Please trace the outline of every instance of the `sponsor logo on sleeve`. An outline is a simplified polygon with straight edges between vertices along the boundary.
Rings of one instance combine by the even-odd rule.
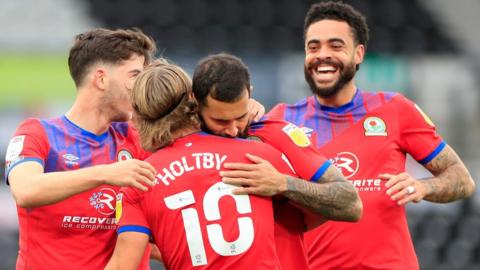
[[[6,162],[10,162],[16,160],[20,155],[23,149],[25,140],[25,135],[19,135],[21,136],[16,136],[11,139],[7,148],[6,156],[5,160]]]
[[[289,136],[289,137],[294,143],[296,145],[300,147],[307,147],[312,143],[307,135],[302,129],[295,125],[291,123],[290,123],[281,129]]]
[[[116,199],[116,213],[115,218],[117,225],[122,215],[122,201],[123,195],[122,193],[118,193]]]
[[[381,118],[377,117],[369,117],[364,120],[363,124],[365,131],[365,136],[387,136],[386,127],[385,123]]]

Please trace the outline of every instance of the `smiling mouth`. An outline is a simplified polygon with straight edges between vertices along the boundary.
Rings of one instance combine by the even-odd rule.
[[[335,74],[337,73],[338,69],[337,67],[330,65],[319,65],[314,68],[311,69],[311,72],[317,82],[329,82],[335,79]]]

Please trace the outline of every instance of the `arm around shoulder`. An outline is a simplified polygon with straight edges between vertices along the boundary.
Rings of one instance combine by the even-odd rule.
[[[66,199],[72,196],[104,184],[120,186],[130,186],[144,191],[148,189],[146,185],[153,186],[155,179],[155,169],[146,162],[133,159],[130,160],[117,162],[106,165],[99,165],[76,170],[44,173],[44,168],[39,162],[26,162],[19,164],[10,170],[8,177],[12,192],[18,206],[25,208],[35,207],[52,204]]]
[[[318,181],[318,183],[309,182],[291,177],[287,177],[287,190],[281,194],[288,198],[295,204],[305,208],[318,215],[323,219],[341,221],[356,222],[361,218],[363,210],[363,205],[356,190],[332,164],[326,171]]]

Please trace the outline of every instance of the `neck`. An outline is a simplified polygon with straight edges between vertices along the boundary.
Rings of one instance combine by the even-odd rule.
[[[88,91],[88,89],[81,89],[83,90],[78,90],[78,94],[74,103],[70,110],[65,114],[67,118],[81,128],[90,132],[94,134],[98,135],[102,134],[107,131],[109,126],[110,126],[111,122],[107,115],[102,111],[101,106],[99,102],[99,98],[92,96],[96,93],[93,91]]]
[[[196,133],[202,130],[198,127],[186,127],[182,129],[177,131],[174,135],[175,139],[178,139],[182,137],[187,136],[191,134]]]
[[[354,83],[354,82],[353,78],[349,83],[344,86],[337,94],[331,97],[324,98],[317,95],[316,96],[316,97],[320,104],[325,106],[332,107],[339,107],[348,103],[352,100],[354,96],[356,91],[356,87]]]

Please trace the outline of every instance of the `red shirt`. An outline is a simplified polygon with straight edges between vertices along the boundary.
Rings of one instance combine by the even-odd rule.
[[[107,263],[113,251],[116,239],[115,208],[115,198],[119,188],[112,186],[104,185],[76,195],[55,204],[27,209],[18,207],[20,246],[16,269],[103,269]],[[45,173],[60,171],[67,171],[102,164],[107,164],[134,157],[140,159],[145,158],[148,154],[140,148],[136,132],[126,123],[113,123],[103,135],[96,135],[82,129],[71,122],[64,116],[50,120],[28,119],[19,126],[8,147],[6,159],[6,180],[11,169],[22,162],[31,161],[40,163],[44,168]]]
[[[385,181],[379,179],[378,175],[382,173],[398,174],[405,171],[406,152],[410,154],[418,161],[424,164],[433,159],[446,145],[436,133],[434,125],[422,111],[412,102],[401,95],[394,93],[371,93],[358,91],[351,102],[339,108],[332,108],[320,105],[315,97],[311,96],[294,105],[280,104],[272,110],[271,114],[293,121],[298,125],[319,132],[312,137],[320,151],[331,159],[358,191],[363,203],[363,216],[358,223],[351,223],[330,221],[307,233],[305,237],[311,269],[386,269],[399,270],[419,268],[408,228],[404,206],[400,206],[386,194]]]
[[[315,182],[319,180],[331,164],[316,148],[312,143],[309,136],[302,129],[291,123],[277,117],[272,117],[267,115],[258,122],[252,123],[249,129],[249,135],[260,138],[261,140],[278,149],[285,154],[297,175],[303,179]],[[303,214],[298,208],[294,207],[286,200],[275,201],[274,207],[275,209],[275,239],[279,256],[283,269],[290,269],[295,270],[308,269],[308,259],[303,237],[305,225],[304,226]]]
[[[140,192],[131,188],[122,189],[120,226],[119,233],[130,231],[142,232],[150,235],[159,248],[167,269],[281,269],[277,256],[274,239],[274,216],[271,198],[249,195],[234,195],[230,192],[234,186],[223,184],[219,175],[224,162],[248,162],[245,156],[246,152],[257,155],[267,160],[280,171],[284,173],[291,173],[280,152],[268,145],[259,142],[240,139],[229,139],[201,133],[196,133],[176,140],[172,145],[160,150],[147,159],[158,171],[157,185],[146,192]]]

